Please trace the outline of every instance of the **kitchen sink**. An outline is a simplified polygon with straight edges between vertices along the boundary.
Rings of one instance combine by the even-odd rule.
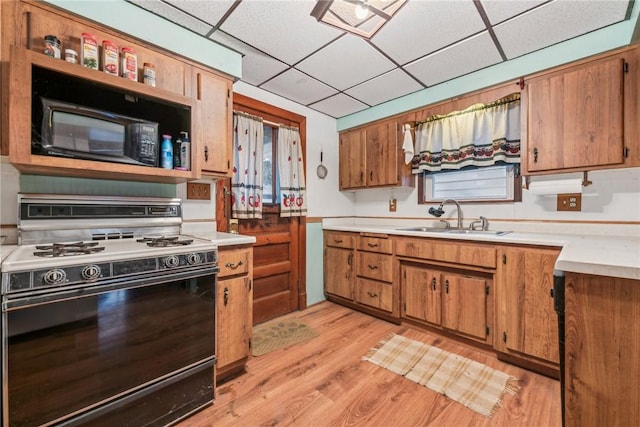
[[[408,227],[406,228],[397,228],[397,230],[402,231],[412,231],[430,233],[428,232],[443,233],[454,234],[477,235],[487,235],[500,236],[511,233],[511,231],[482,230],[461,229],[436,227]]]

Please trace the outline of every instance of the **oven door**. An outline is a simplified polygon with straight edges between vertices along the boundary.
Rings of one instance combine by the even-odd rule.
[[[118,282],[69,291],[18,298],[3,299],[2,309],[3,332],[3,387],[4,425],[17,426],[45,425],[61,422],[71,425],[87,424],[126,425],[113,417],[125,416],[130,425],[165,425],[168,420],[193,411],[214,400],[213,367],[215,360],[215,293],[216,267],[202,267],[196,271],[140,277],[133,282],[122,283]],[[141,414],[143,410],[149,413],[145,419]],[[139,417],[135,422],[129,417],[134,415]],[[192,372],[194,381],[189,381]]]

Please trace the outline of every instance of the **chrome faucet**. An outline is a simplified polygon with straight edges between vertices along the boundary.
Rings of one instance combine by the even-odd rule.
[[[462,222],[463,218],[462,217],[462,213],[460,204],[456,200],[450,199],[446,199],[441,203],[437,209],[432,207],[428,209],[429,214],[439,218],[444,214],[443,206],[448,202],[452,202],[456,205],[457,209],[457,229],[463,229]]]
[[[483,216],[480,216],[478,221],[474,221],[470,223],[469,228],[471,230],[476,230],[476,225],[481,225],[481,226],[480,230],[484,231],[488,231],[489,222],[487,218]]]

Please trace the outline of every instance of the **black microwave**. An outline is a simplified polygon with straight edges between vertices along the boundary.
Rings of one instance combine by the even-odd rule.
[[[42,120],[40,137],[34,139],[32,146],[32,153],[84,159],[158,167],[159,146],[158,123],[130,117],[83,106],[50,99],[42,97]]]

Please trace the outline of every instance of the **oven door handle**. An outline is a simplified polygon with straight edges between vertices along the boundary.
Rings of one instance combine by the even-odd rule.
[[[193,279],[209,275],[215,275],[220,269],[216,266],[208,266],[200,268],[168,273],[165,271],[136,276],[134,280],[130,277],[126,278],[117,278],[110,280],[106,280],[98,285],[93,285],[81,284],[71,289],[67,288],[63,290],[44,289],[36,293],[35,291],[28,294],[3,296],[2,307],[3,312],[27,308],[34,306],[77,299],[123,289],[133,289],[164,284],[168,282]],[[207,298],[215,299],[215,295],[208,295]]]

